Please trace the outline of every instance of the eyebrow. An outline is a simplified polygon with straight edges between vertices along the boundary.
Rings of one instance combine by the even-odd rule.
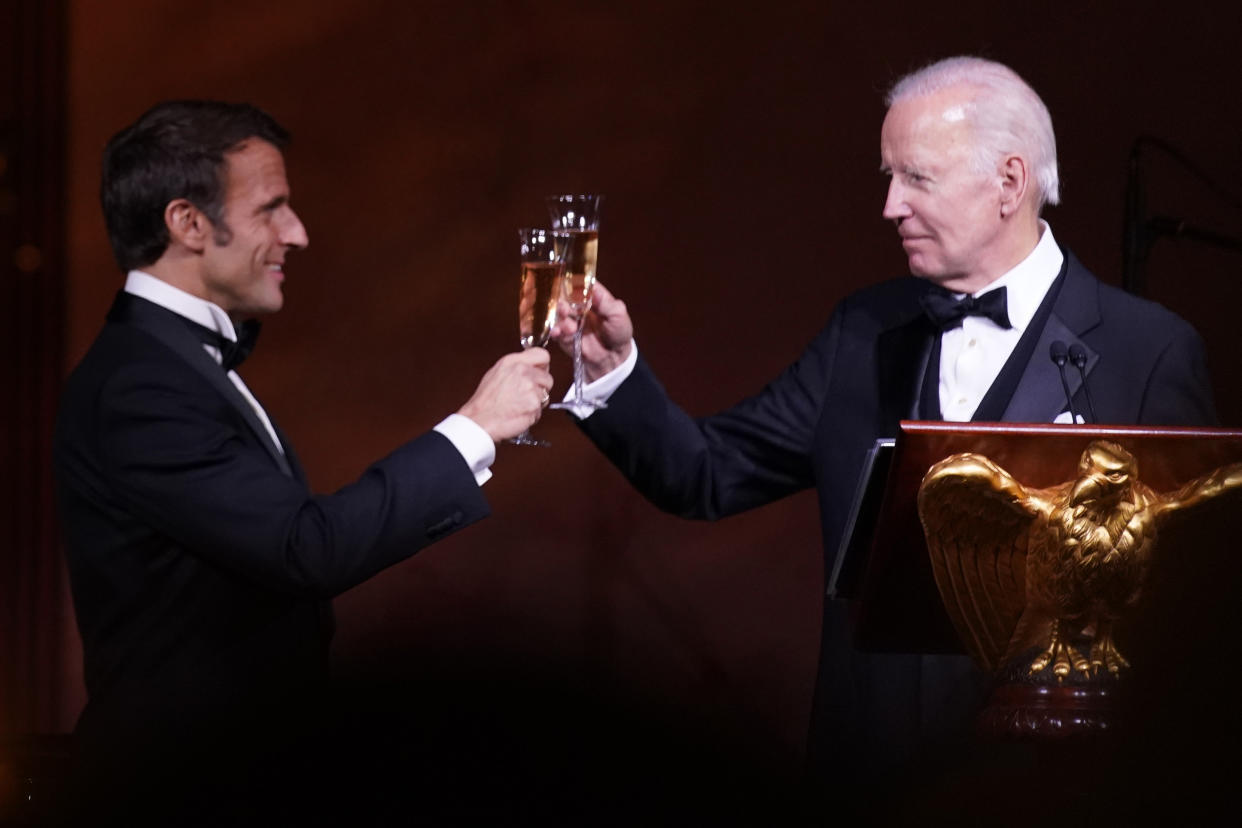
[[[277,208],[289,202],[289,194],[281,194],[274,197],[260,206],[258,211],[261,212]]]
[[[905,175],[917,175],[927,177],[931,174],[928,170],[909,163],[897,166],[897,171]],[[880,174],[891,175],[894,173],[894,167],[882,162],[879,169]]]

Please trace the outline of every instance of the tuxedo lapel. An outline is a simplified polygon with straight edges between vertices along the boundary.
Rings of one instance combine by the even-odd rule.
[[[252,407],[222,369],[207,352],[177,314],[143,298],[120,292],[108,316],[109,321],[135,326],[151,334],[179,355],[231,404],[244,419],[284,474],[293,477],[293,472],[285,456],[274,443]]]
[[[284,449],[284,456],[292,477],[305,485],[309,486],[309,482],[304,469],[286,434],[269,414],[272,426]]]
[[[932,324],[916,305],[913,313],[879,334],[877,341],[875,382],[878,390],[879,412],[882,433],[895,434],[898,422],[903,419],[918,419],[918,404],[929,357],[934,329]]]
[[[1040,423],[1052,422],[1058,415],[1067,410],[1067,402],[1059,368],[1050,359],[1050,345],[1057,340],[1069,344],[1077,342],[1083,346],[1089,356],[1084,370],[1088,377],[1099,360],[1098,353],[1081,340],[1082,335],[1100,323],[1098,284],[1070,251],[1063,249],[1066,257],[1065,279],[1048,318],[1030,356],[1017,388],[1004,414],[1004,421]],[[1082,385],[1082,379],[1077,369],[1069,366],[1065,374],[1072,397]]]

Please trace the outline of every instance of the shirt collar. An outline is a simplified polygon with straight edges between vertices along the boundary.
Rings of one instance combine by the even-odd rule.
[[[1007,310],[1010,322],[1016,331],[1022,332],[1031,321],[1052,284],[1060,272],[1065,257],[1054,239],[1050,226],[1040,219],[1040,239],[1030,254],[1017,265],[975,295],[981,295],[1003,286],[1007,288]]]
[[[125,292],[145,299],[201,325],[219,333],[230,341],[237,341],[236,331],[228,314],[216,304],[188,293],[151,274],[138,270],[133,270],[128,273],[124,288]]]

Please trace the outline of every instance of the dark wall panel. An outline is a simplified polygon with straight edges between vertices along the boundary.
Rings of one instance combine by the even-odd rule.
[[[11,735],[54,729],[59,720],[60,690],[67,683],[59,662],[49,657],[72,635],[51,498],[50,442],[62,362],[62,296],[65,276],[63,195],[64,169],[64,4],[18,1],[0,7],[0,345],[0,548],[0,723],[0,754]]]

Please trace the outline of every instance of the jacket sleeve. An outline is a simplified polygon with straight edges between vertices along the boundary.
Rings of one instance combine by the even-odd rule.
[[[96,402],[94,443],[100,462],[98,486],[110,507],[134,515],[136,527],[151,526],[204,560],[270,588],[325,597],[336,595],[448,534],[485,516],[489,509],[467,465],[447,439],[433,431],[411,441],[369,467],[357,481],[330,495],[311,495],[303,483],[281,473],[232,406],[190,371],[141,372],[122,371],[103,385]]]
[[[716,415],[695,419],[672,402],[641,355],[633,373],[610,398],[608,406],[580,422],[581,428],[635,487],[658,508],[683,517],[711,520],[753,508],[814,485],[812,458],[813,442],[840,332],[836,316],[797,361],[761,391]]]

